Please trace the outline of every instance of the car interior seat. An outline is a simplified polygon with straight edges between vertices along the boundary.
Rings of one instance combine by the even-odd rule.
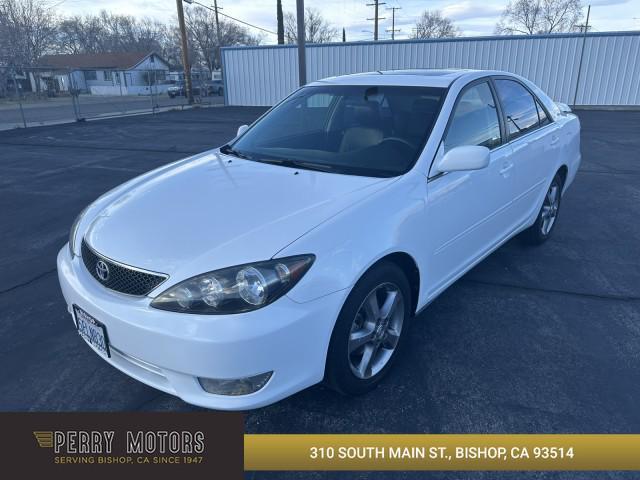
[[[350,105],[345,113],[346,124],[352,124],[354,125],[346,128],[340,144],[339,152],[346,152],[366,148],[380,143],[384,137],[382,125],[377,102],[367,102],[363,104]]]

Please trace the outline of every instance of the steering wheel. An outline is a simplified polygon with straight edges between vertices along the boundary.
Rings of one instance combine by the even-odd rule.
[[[404,139],[399,137],[386,137],[379,143],[381,144],[385,142],[390,142],[388,141],[397,142],[403,144],[403,145],[412,149],[415,149],[415,145]]]

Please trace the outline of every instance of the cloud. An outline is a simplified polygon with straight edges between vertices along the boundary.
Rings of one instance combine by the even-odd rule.
[[[487,4],[479,4],[479,2],[473,2],[469,0],[465,0],[445,7],[442,10],[443,15],[453,20],[464,20],[480,18],[499,17],[503,10],[502,6]]]
[[[624,4],[629,2],[629,0],[591,0],[589,3],[593,6],[600,6],[617,5]]]

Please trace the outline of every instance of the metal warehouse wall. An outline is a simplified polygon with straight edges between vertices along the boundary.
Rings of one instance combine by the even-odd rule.
[[[331,76],[368,71],[410,68],[467,68],[503,70],[519,74],[530,79],[558,101],[573,105],[581,52],[584,43],[584,52],[575,105],[640,105],[640,32],[601,32],[603,33],[575,34],[465,38],[438,40],[417,40],[319,44],[307,45],[307,82]],[[298,68],[296,46],[233,47],[223,48],[223,68],[226,103],[230,105],[273,105],[298,86],[297,72]]]

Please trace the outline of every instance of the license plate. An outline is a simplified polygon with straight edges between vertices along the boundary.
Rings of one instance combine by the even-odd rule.
[[[101,354],[109,358],[110,358],[110,352],[108,342],[108,338],[105,325],[75,305],[73,305],[78,333],[83,339],[97,350]]]

